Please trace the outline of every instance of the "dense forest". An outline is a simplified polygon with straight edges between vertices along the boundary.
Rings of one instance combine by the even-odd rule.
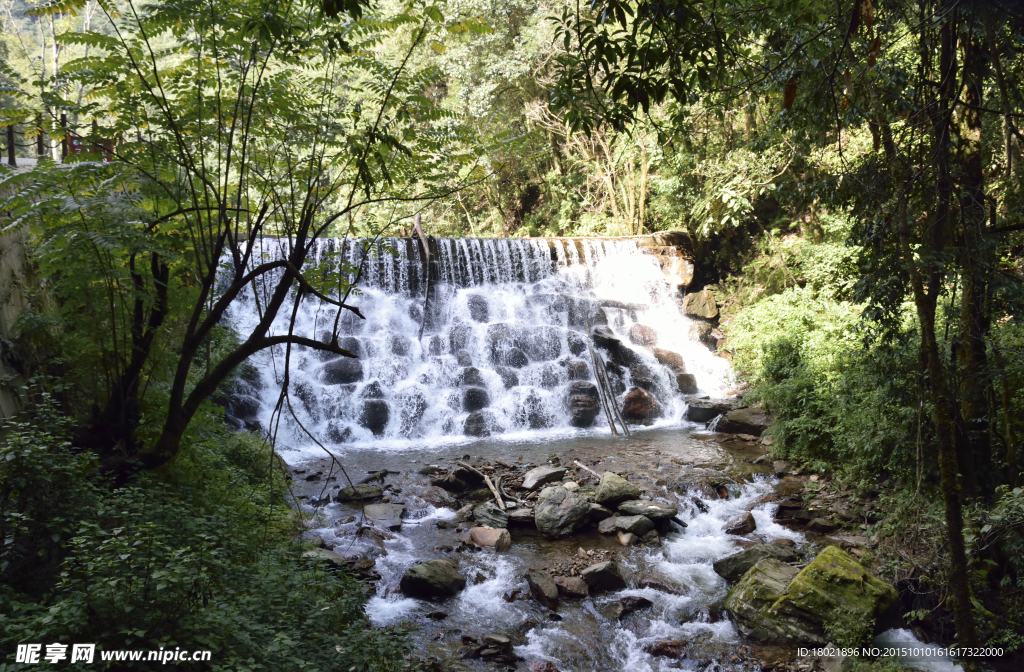
[[[224,422],[226,399],[252,372],[251,358],[266,350],[354,357],[344,324],[364,317],[359,265],[316,255],[318,240],[347,236],[371,245],[401,238],[631,237],[670,231],[686,232],[697,287],[711,291],[721,311],[719,350],[773,421],[763,440],[773,457],[824,477],[873,511],[848,525],[876,541],[864,564],[899,592],[902,621],[944,644],[1024,652],[1024,87],[1024,11],[1012,0],[690,1],[396,0],[0,0],[0,109],[5,167],[0,169],[0,224],[27,259],[15,282],[21,306],[0,340],[4,391],[18,401],[0,436],[0,670],[31,669],[13,656],[23,642],[89,641],[110,649],[212,648],[214,670],[424,670],[413,626],[371,627],[363,608],[371,590],[350,571],[333,568],[295,540],[306,514],[292,508],[290,471],[274,448],[276,427],[240,431]],[[319,300],[335,315],[324,336],[299,333],[295,316],[303,300]],[[243,295],[255,296],[260,316],[240,332],[225,320]],[[274,416],[279,424],[294,402],[286,369]],[[265,244],[287,240],[280,256],[267,255]]]

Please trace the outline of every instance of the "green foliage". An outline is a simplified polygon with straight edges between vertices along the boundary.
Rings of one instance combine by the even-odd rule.
[[[860,647],[868,644],[875,628],[874,618],[868,618],[863,611],[854,611],[839,609],[833,615],[833,620],[823,626],[830,641],[841,648],[851,648]]]
[[[285,476],[268,447],[255,435],[227,431],[220,413],[208,408],[191,426],[185,448],[173,465],[113,491],[97,482],[91,456],[70,451],[66,436],[67,420],[45,405],[34,416],[9,423],[2,452],[4,530],[3,587],[0,597],[0,645],[10,653],[20,641],[98,642],[100,649],[211,649],[211,670],[405,670],[407,643],[401,631],[371,629],[362,610],[366,594],[362,584],[345,574],[327,571],[320,561],[302,556],[304,546],[291,542],[288,512],[283,499]],[[23,563],[34,560],[39,566],[27,575]],[[20,579],[34,575],[33,591]],[[0,669],[21,669],[9,662]]]

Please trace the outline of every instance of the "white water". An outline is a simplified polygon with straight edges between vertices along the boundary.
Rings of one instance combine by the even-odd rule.
[[[682,354],[688,372],[695,374],[700,394],[721,395],[727,384],[728,364],[697,341],[690,320],[681,313],[679,292],[665,282],[656,260],[630,241],[583,240],[582,251],[571,241],[521,240],[438,239],[437,272],[422,340],[418,340],[423,312],[425,283],[419,248],[406,239],[393,239],[364,251],[360,240],[322,240],[314,255],[314,263],[337,269],[339,259],[364,268],[358,285],[362,294],[348,298],[367,317],[364,322],[346,311],[339,323],[343,346],[359,351],[361,372],[340,384],[330,378],[331,358],[306,348],[292,348],[290,367],[291,413],[286,406],[278,427],[278,446],[310,453],[316,445],[302,427],[327,446],[368,445],[390,450],[466,441],[466,386],[486,390],[485,424],[493,437],[516,440],[610,431],[602,412],[589,428],[572,427],[566,405],[570,387],[569,366],[587,364],[586,381],[595,382],[584,340],[585,322],[600,322],[601,316],[626,345],[630,328],[638,323],[655,329],[659,347]],[[249,390],[259,408],[255,418],[264,429],[275,426],[274,410],[285,370],[285,348],[279,346],[254,357],[261,385]],[[633,347],[655,377],[652,391],[665,411],[655,427],[682,425],[686,404],[669,372],[646,348]],[[310,296],[303,301],[295,321],[295,334],[326,341],[337,317],[334,307]],[[226,321],[244,336],[260,318],[255,300],[249,294],[237,300]],[[529,361],[523,366],[498,366],[514,346],[525,352]],[[272,333],[287,333],[290,310],[282,310]],[[624,373],[618,403],[632,384],[628,368]],[[479,372],[478,380],[464,381],[469,365]],[[277,249],[266,249],[267,258],[281,254]],[[512,336],[492,336],[500,328]]]

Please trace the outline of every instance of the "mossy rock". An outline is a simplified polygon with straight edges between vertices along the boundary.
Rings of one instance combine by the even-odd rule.
[[[735,620],[738,628],[745,636],[760,641],[822,645],[828,643],[837,630],[854,631],[860,629],[865,634],[871,634],[882,629],[894,619],[898,602],[896,590],[868,572],[853,557],[834,546],[828,546],[802,572],[771,557],[760,561],[745,574],[726,600],[725,606]]]

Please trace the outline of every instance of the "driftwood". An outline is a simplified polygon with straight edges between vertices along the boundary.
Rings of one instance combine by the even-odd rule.
[[[622,427],[623,431],[627,438],[631,436],[630,432],[625,421],[620,412],[618,407],[614,402],[614,397],[611,392],[611,388],[607,373],[607,369],[603,360],[600,355],[597,355],[597,360],[600,366],[600,376],[603,381],[606,390],[609,397],[609,404],[614,411],[615,415]]]
[[[606,396],[605,387],[596,364],[596,360],[592,345],[592,341],[590,333],[589,319],[585,323],[587,331],[587,345],[592,365],[598,385],[599,391],[599,397],[608,423],[614,436],[618,436],[618,432],[616,428],[614,419],[609,409],[609,405]]]
[[[487,475],[468,464],[460,461],[455,464],[457,464],[473,472],[482,477],[484,482],[492,493],[500,509],[504,511],[506,508],[501,496],[491,480]]]
[[[591,469],[577,460],[574,460],[574,464],[579,467],[583,469],[591,474],[600,481],[601,476]]]

